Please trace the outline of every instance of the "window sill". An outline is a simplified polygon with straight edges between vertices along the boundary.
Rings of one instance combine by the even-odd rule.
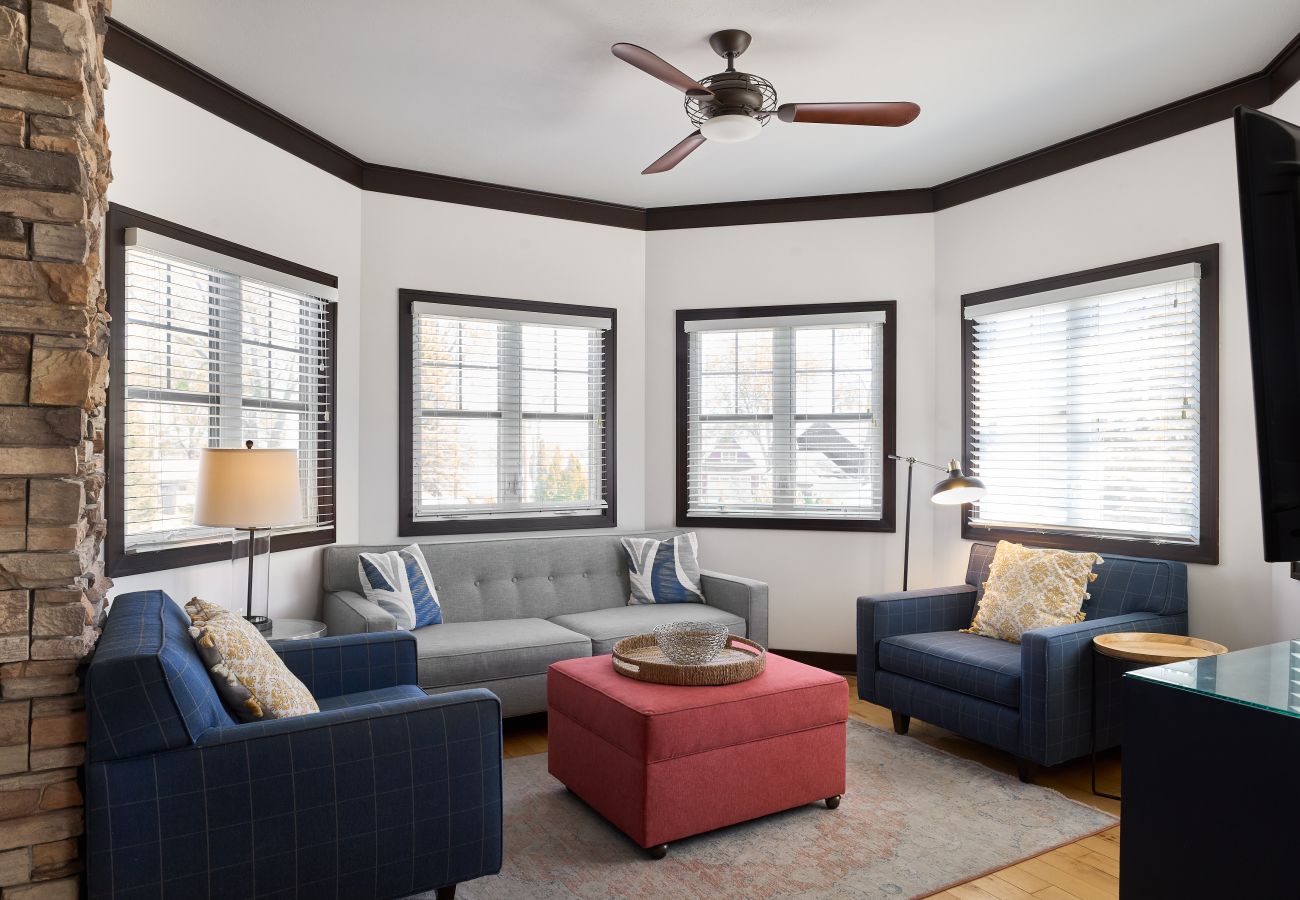
[[[1006,540],[1030,546],[1055,548],[1079,552],[1093,551],[1103,555],[1111,554],[1208,565],[1218,565],[1218,546],[1204,541],[1198,544],[1185,544],[1136,539],[1106,538],[1084,534],[1047,532],[1003,527],[997,528],[977,526],[963,520],[961,536],[964,540],[987,541]]]
[[[844,520],[797,518],[757,517],[748,518],[721,516],[679,516],[676,523],[679,528],[749,528],[783,530],[839,531],[893,533],[897,530],[893,518],[873,520]]]
[[[399,518],[398,535],[404,537],[468,534],[482,534],[600,528],[613,528],[616,524],[616,517],[612,509],[598,515],[479,518],[466,518],[435,521],[418,521],[408,517]]]
[[[107,562],[108,576],[123,577],[211,563],[228,562],[232,560],[233,546],[231,541],[226,540],[149,551],[110,553]],[[271,553],[335,543],[336,533],[333,525],[322,528],[279,533],[273,533],[271,537]]]

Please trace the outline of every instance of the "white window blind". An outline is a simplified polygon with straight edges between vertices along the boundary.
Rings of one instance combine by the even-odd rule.
[[[792,315],[769,318],[688,321],[687,516],[710,517],[829,519],[881,519],[882,513],[884,366],[884,312],[870,312],[833,317]]]
[[[1064,299],[1038,296],[967,308],[973,331],[970,412],[972,470],[991,490],[973,509],[972,525],[1196,544],[1200,536],[1201,395],[1200,376],[1200,267],[1189,265],[1072,290]]]
[[[612,321],[604,318],[415,302],[412,307],[413,517],[419,522],[470,518],[599,515],[607,508],[604,342]]]
[[[194,247],[194,260],[156,249],[161,243],[130,235],[125,255],[125,385],[123,493],[125,551],[140,552],[229,537],[229,530],[198,527],[192,522],[201,447],[240,447],[249,439],[258,447],[297,450],[305,517],[299,528],[325,527],[333,523],[329,301],[323,297],[236,272],[242,268],[238,259],[223,267],[221,256]],[[167,250],[181,253],[187,245],[171,240]],[[332,294],[323,284],[319,293]]]

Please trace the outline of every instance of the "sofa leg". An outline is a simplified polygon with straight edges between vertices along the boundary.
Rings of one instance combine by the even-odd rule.
[[[891,711],[893,726],[896,733],[900,735],[907,735],[910,723],[910,716],[896,711]]]
[[[1033,784],[1037,769],[1037,765],[1029,759],[1017,757],[1017,773],[1020,781],[1027,784]]]
[[[652,859],[659,860],[663,859],[667,855],[668,847],[668,843],[664,843],[647,848],[648,853]]]
[[[436,900],[454,900],[457,886],[456,883],[448,886],[436,889]]]

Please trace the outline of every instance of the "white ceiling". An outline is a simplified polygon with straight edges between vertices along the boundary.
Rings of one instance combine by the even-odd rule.
[[[114,18],[369,162],[634,205],[655,206],[932,186],[1258,70],[1300,30],[1300,2],[1278,0],[746,0],[367,0],[114,0]],[[697,78],[723,69],[706,43],[709,33],[727,27],[748,29],[755,40],[737,67],[774,81],[782,101],[912,100],[923,108],[918,121],[900,129],[772,123],[746,144],[706,144],[672,172],[644,177],[639,171],[692,130],[676,91],[612,57],[608,47],[618,40],[641,44]]]

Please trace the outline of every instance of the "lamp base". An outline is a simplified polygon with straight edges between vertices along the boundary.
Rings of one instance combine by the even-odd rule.
[[[271,619],[266,616],[254,615],[244,616],[246,621],[253,625],[258,631],[264,635],[272,633],[273,624]]]

